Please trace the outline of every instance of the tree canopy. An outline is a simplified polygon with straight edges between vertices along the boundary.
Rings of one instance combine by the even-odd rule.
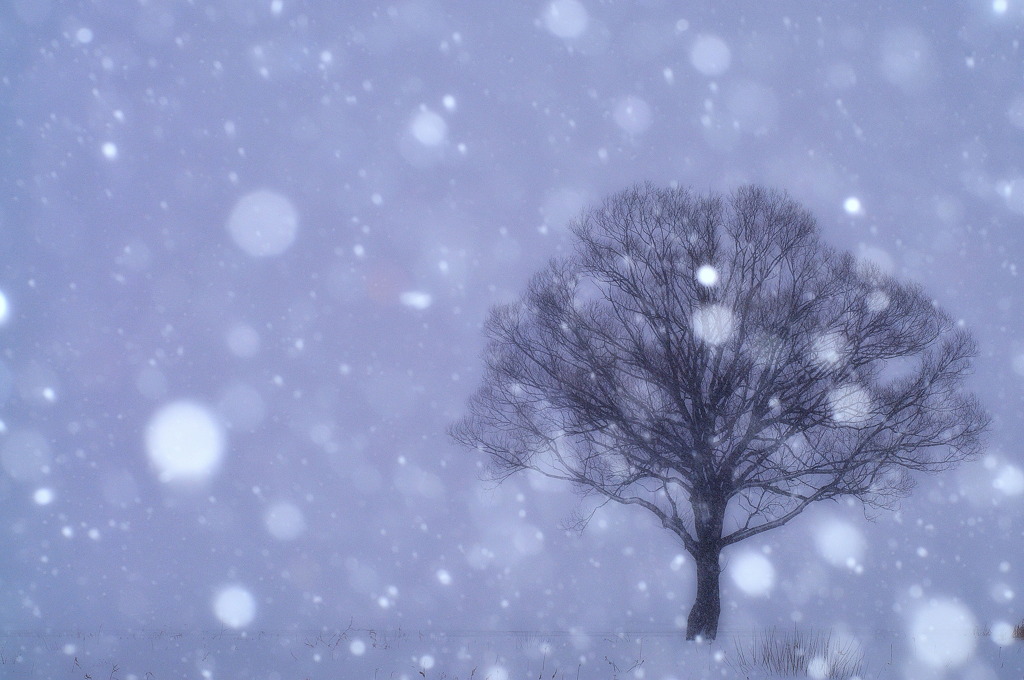
[[[485,376],[464,417],[450,431],[456,440],[486,454],[497,477],[529,469],[571,483],[580,493],[647,509],[679,540],[697,562],[697,598],[688,623],[688,637],[715,637],[719,614],[718,577],[720,549],[790,521],[813,502],[850,495],[871,506],[886,507],[912,489],[911,473],[941,471],[977,454],[988,419],[975,397],[961,388],[977,349],[970,335],[920,290],[821,242],[813,216],[783,192],[748,186],[726,196],[644,185],[616,194],[572,223],[577,249],[536,274],[519,301],[493,308],[486,323]]]

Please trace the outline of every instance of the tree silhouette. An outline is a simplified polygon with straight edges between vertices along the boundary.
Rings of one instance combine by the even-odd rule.
[[[554,261],[534,276],[521,300],[494,308],[486,324],[485,376],[464,417],[450,428],[455,441],[486,453],[497,480],[526,469],[569,482],[582,494],[645,508],[678,537],[696,563],[696,596],[687,621],[687,639],[716,637],[720,612],[720,554],[723,548],[791,521],[813,502],[850,495],[871,506],[886,507],[912,489],[911,472],[945,470],[977,454],[989,418],[962,385],[976,350],[972,339],[913,284],[903,283],[821,243],[813,216],[782,192],[747,186],[728,197],[646,185],[619,193],[575,220],[576,254]]]

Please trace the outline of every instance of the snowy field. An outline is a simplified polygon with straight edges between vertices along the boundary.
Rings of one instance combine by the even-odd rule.
[[[913,640],[908,635],[879,631],[854,634],[815,634],[811,631],[725,632],[717,642],[697,644],[684,642],[680,632],[478,631],[429,632],[398,629],[383,631],[350,627],[344,630],[240,631],[38,632],[5,635],[0,642],[0,677],[7,679],[157,680],[179,678],[279,680],[329,678],[468,680],[497,680],[626,679],[679,680],[721,678],[756,680],[790,678],[886,680],[890,678],[996,680],[1024,677],[1024,641],[993,640],[978,633],[964,637],[959,630],[941,629]],[[795,667],[780,652],[774,669],[755,653],[767,641],[807,658],[794,673],[778,670]],[[806,652],[789,644],[795,636],[805,642]]]

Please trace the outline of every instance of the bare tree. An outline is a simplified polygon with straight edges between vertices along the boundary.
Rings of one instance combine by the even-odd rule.
[[[989,419],[973,396],[961,388],[976,350],[973,340],[914,285],[903,283],[821,243],[813,216],[782,192],[747,186],[727,197],[640,186],[611,197],[602,207],[585,212],[572,226],[578,243],[574,256],[554,261],[534,277],[520,301],[494,308],[486,324],[485,376],[464,417],[450,429],[455,440],[487,454],[497,479],[525,469],[570,482],[580,493],[647,509],[678,537],[696,563],[696,597],[687,621],[687,639],[716,637],[720,612],[720,553],[725,547],[789,522],[815,501],[850,496],[883,509],[912,489],[911,472],[945,470],[977,454]]]

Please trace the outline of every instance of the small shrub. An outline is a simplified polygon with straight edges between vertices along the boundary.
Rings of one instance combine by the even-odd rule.
[[[1024,621],[1023,621],[1014,627],[1013,634],[1013,638],[1019,640],[1024,640]]]
[[[756,634],[749,645],[744,645],[737,641],[735,659],[731,662],[735,669],[741,673],[750,674],[760,669],[777,675],[809,677],[824,680],[846,680],[861,675],[863,667],[863,654],[857,643],[852,640],[840,642],[834,641],[831,632],[809,632],[797,630],[782,633],[773,627],[762,633]]]

